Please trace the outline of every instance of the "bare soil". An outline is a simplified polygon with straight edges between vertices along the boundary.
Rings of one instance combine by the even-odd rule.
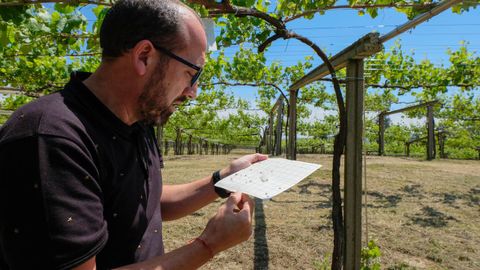
[[[369,157],[367,159],[367,195],[362,216],[364,240],[368,229],[368,238],[376,241],[380,248],[382,269],[480,269],[480,160],[438,160],[430,161],[392,157]],[[201,269],[320,269],[329,264],[333,243],[333,232],[331,218],[331,169],[332,157],[328,155],[299,155],[298,160],[323,164],[322,168],[289,190],[267,201],[256,200],[254,235],[246,242],[218,255]],[[205,176],[227,165],[232,160],[246,153],[237,152],[229,155],[207,156],[166,156],[163,175],[165,184],[183,183]],[[214,215],[222,200],[218,199],[210,205],[183,219],[164,223],[164,239],[166,251],[178,248],[201,233],[209,218]]]

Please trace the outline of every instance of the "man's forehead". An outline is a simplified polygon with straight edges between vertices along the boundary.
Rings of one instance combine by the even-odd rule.
[[[199,43],[196,45],[206,51],[207,46],[207,40],[206,33],[204,28],[203,23],[198,15],[194,11],[187,7],[179,6],[179,11],[183,20],[184,25],[185,29],[185,37],[187,42],[194,42]]]

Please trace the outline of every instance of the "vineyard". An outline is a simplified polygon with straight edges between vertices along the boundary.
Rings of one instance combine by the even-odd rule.
[[[477,172],[480,168],[479,162],[474,160],[435,160],[429,163],[422,160],[399,157],[388,157],[368,156],[367,163],[369,182],[367,187],[368,237],[380,247],[381,255],[371,260],[380,264],[382,269],[478,269],[480,262],[478,247],[479,240],[478,209],[480,202],[480,178]],[[331,155],[299,154],[298,160],[323,164],[321,169],[285,193],[266,201],[257,200],[256,205],[254,236],[251,240],[215,258],[201,269],[330,269],[331,245],[333,238],[331,215]],[[165,179],[170,183],[184,183],[227,164],[229,160],[249,151],[235,149],[227,158],[220,156],[202,156],[198,158],[188,155],[166,156]],[[219,200],[211,206],[181,220],[164,223],[166,250],[172,250],[182,245],[200,230],[222,202]],[[195,165],[196,171],[187,169]]]
[[[443,13],[450,12],[459,17],[478,14],[479,0],[410,1],[372,0],[320,1],[189,0],[184,2],[201,14],[208,33],[212,36],[196,99],[183,102],[165,126],[156,126],[158,144],[166,160],[165,169],[167,177],[186,179],[169,164],[198,160],[194,166],[214,161],[220,164],[242,153],[254,152],[324,164],[327,168],[309,178],[285,197],[266,202],[264,207],[273,207],[269,215],[283,215],[275,206],[284,199],[301,208],[288,211],[300,211],[317,223],[309,225],[308,234],[297,217],[292,218],[293,227],[324,243],[318,249],[298,258],[307,262],[288,263],[280,260],[266,265],[250,265],[259,254],[249,255],[247,263],[239,259],[238,269],[250,268],[261,269],[273,268],[318,269],[324,264],[334,269],[357,269],[365,263],[361,248],[367,245],[365,209],[370,203],[362,202],[363,194],[374,198],[370,232],[387,254],[387,267],[396,267],[403,263],[407,266],[430,269],[456,268],[473,269],[480,267],[479,256],[457,254],[452,248],[453,257],[439,251],[434,257],[425,259],[408,243],[400,241],[402,228],[395,228],[393,236],[376,230],[393,229],[382,222],[397,222],[383,210],[391,210],[407,227],[417,237],[425,237],[439,244],[438,249],[449,246],[433,228],[448,228],[447,223],[479,219],[471,210],[478,205],[479,178],[472,172],[479,169],[480,152],[480,54],[469,43],[468,37],[456,41],[460,46],[442,47],[441,61],[418,57],[414,51],[408,51],[400,38],[405,32],[414,35],[416,27]],[[46,0],[33,1],[0,0],[0,126],[19,107],[37,98],[62,89],[74,70],[93,72],[101,63],[101,51],[98,35],[104,16],[113,2],[109,0],[84,0],[66,1]],[[339,10],[354,11],[349,16],[362,16],[372,20],[387,10],[402,16],[403,21],[388,30],[374,31],[358,28],[350,42],[336,50],[330,50],[328,37],[319,37],[301,29],[322,17]],[[450,168],[456,172],[442,178],[448,186],[440,191],[434,189],[435,169]],[[290,48],[303,48],[302,53],[295,53],[294,62],[281,59]],[[434,214],[432,224],[424,225],[420,213]],[[424,205],[414,213],[408,213],[404,203]],[[439,215],[454,209],[467,209],[467,214]],[[390,186],[383,165],[393,170],[391,176],[395,183]],[[174,227],[166,227],[173,235],[166,242],[176,247]],[[408,255],[422,258],[422,263],[408,264]],[[228,258],[223,257],[209,265],[213,270],[219,267],[218,261],[228,263]],[[479,240],[478,235],[465,245],[474,250]],[[328,201],[318,203],[309,186]],[[455,233],[474,227],[469,223],[463,227],[455,227]],[[413,168],[430,172],[426,174],[408,172]],[[280,237],[269,234],[274,243],[281,244]],[[424,185],[415,178],[424,176],[429,179]],[[445,202],[441,211],[436,208],[443,198]],[[405,252],[393,243],[397,241],[409,252]],[[368,175],[370,169],[374,176],[371,184]],[[319,30],[328,25],[319,25],[311,29]],[[242,257],[236,249],[230,255]],[[276,256],[281,256],[285,250],[277,250]],[[437,203],[432,209],[429,198]],[[367,186],[377,185],[375,189],[367,190]],[[468,173],[462,179],[462,168]],[[452,179],[462,182],[457,187]],[[310,208],[323,208],[321,213]],[[438,216],[445,219],[436,224]],[[415,231],[415,226],[420,226],[422,231]]]

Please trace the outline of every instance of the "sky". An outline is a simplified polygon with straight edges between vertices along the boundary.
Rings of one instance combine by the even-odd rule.
[[[452,13],[450,9],[385,43],[384,47],[388,52],[395,42],[399,41],[404,51],[413,54],[414,59],[419,62],[424,59],[428,59],[436,65],[448,65],[447,49],[455,50],[460,47],[462,42],[467,42],[467,48],[478,55],[480,50],[480,7],[461,14]],[[317,15],[311,20],[299,19],[287,24],[287,28],[309,38],[323,49],[327,54],[334,55],[360,38],[370,32],[380,32],[380,37],[408,21],[407,17],[391,8],[379,9],[377,18],[372,18],[368,15],[359,16],[357,10],[345,9],[331,10],[322,15]],[[266,54],[267,61],[278,61],[285,65],[293,65],[298,61],[310,55],[315,59],[313,68],[323,63],[317,55],[308,47],[302,43],[293,39],[291,40],[278,40],[273,43]],[[256,88],[239,87],[228,89],[237,96],[250,100],[254,100],[256,93]],[[410,121],[402,118],[402,115],[391,115],[394,123],[401,122],[405,123],[418,122],[415,118]],[[320,111],[312,111],[311,119],[322,119],[326,112]],[[238,47],[234,46],[226,49],[226,56],[233,56]],[[414,99],[408,95],[400,97],[400,102],[410,102]],[[404,104],[392,105],[392,110],[407,106]],[[344,4],[340,1],[337,5]]]
[[[461,14],[455,14],[448,10],[419,25],[415,28],[398,36],[383,45],[388,52],[396,41],[400,41],[404,52],[414,52],[414,58],[418,61],[428,59],[436,65],[448,64],[448,56],[446,52],[448,48],[454,50],[460,46],[462,42],[467,42],[469,50],[475,51],[478,56],[480,49],[480,7]],[[379,32],[381,36],[389,32],[398,26],[408,21],[407,17],[391,8],[379,9],[377,18],[372,18],[368,15],[359,16],[357,10],[347,9],[338,9],[326,11],[323,15],[317,14],[312,20],[298,19],[287,24],[287,28],[310,39],[318,45],[328,54],[333,55],[339,52],[369,32]],[[294,39],[288,40],[281,39],[272,43],[266,54],[267,64],[273,61],[277,61],[286,66],[293,65],[307,56],[313,56],[314,60],[313,68],[323,63],[320,59],[309,47]],[[232,87],[227,90],[236,96],[248,100],[252,103],[252,108],[256,107],[254,103],[257,89],[253,87]],[[322,119],[324,115],[329,113],[318,109],[312,111],[311,120]],[[95,18],[91,11],[91,4],[83,11],[91,25]],[[239,46],[227,47],[224,54],[232,58]],[[393,115],[391,120],[395,123],[401,121],[405,122],[401,115]],[[400,102],[411,102],[413,98],[408,95],[400,97]],[[395,104],[391,109],[396,109],[406,106],[403,104]],[[338,1],[337,5],[344,5],[347,1]],[[332,90],[331,84],[327,84],[327,89]],[[218,34],[219,29],[213,31]],[[255,52],[258,48],[252,48]]]

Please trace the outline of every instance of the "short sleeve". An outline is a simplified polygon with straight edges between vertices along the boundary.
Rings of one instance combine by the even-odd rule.
[[[61,137],[41,135],[11,143],[7,146],[0,147],[1,162],[5,162],[0,169],[9,171],[1,182],[2,193],[7,197],[1,202],[6,204],[2,209],[0,214],[3,221],[0,224],[2,228],[1,243],[4,260],[14,269],[27,269],[31,265],[39,269],[67,269],[77,266],[100,252],[108,239],[107,226],[103,216],[103,204],[102,191],[99,181],[99,172],[95,165],[93,153],[86,146]],[[18,153],[23,150],[24,156]]]

